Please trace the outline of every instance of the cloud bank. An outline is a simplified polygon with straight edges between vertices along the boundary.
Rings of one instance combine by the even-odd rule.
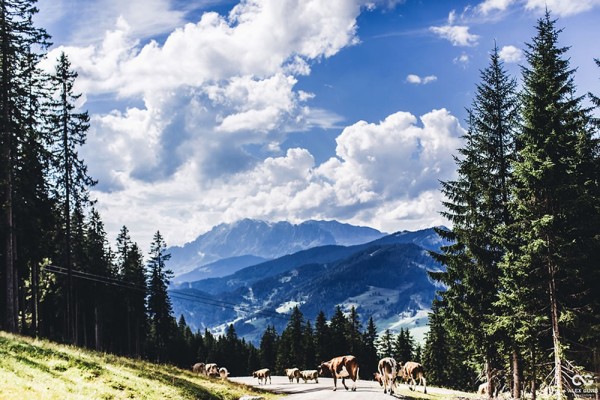
[[[298,79],[311,73],[312,65],[358,43],[356,19],[361,12],[375,3],[355,0],[324,2],[317,0],[243,0],[226,15],[205,11],[196,22],[183,24],[161,40],[144,40],[145,21],[122,15],[100,41],[84,46],[59,46],[50,53],[45,65],[49,70],[60,52],[66,52],[79,76],[76,90],[93,98],[114,98],[118,105],[112,111],[94,114],[84,154],[92,175],[101,182],[93,192],[109,233],[115,233],[125,224],[143,244],[159,228],[170,244],[183,244],[214,225],[243,218],[300,221],[308,219],[333,219],[372,226],[387,231],[418,228],[442,223],[438,179],[451,179],[455,170],[453,155],[463,132],[456,118],[443,108],[418,117],[406,112],[393,113],[379,123],[362,121],[340,128],[342,118],[329,111],[310,107],[314,94],[297,89]],[[281,147],[289,133],[315,128],[338,129],[335,155],[319,163],[306,147]],[[436,80],[435,75],[411,78],[423,84]],[[465,40],[470,43],[477,37],[467,36]],[[156,9],[166,2],[155,1]]]

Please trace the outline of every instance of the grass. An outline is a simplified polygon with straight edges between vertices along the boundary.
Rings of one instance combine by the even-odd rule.
[[[269,400],[282,397],[242,385],[198,376],[189,371],[172,366],[141,361],[54,343],[47,341],[0,332],[0,396],[3,400],[54,399],[173,399],[229,400],[238,399],[244,395],[259,395]]]

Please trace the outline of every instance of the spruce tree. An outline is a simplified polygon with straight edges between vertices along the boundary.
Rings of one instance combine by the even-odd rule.
[[[19,199],[15,197],[15,176],[19,173],[17,165],[18,153],[17,147],[24,136],[22,131],[31,127],[27,120],[29,115],[23,105],[27,103],[26,97],[31,93],[32,75],[39,73],[34,67],[42,56],[48,44],[49,37],[44,30],[36,28],[33,24],[33,17],[37,12],[34,0],[5,0],[0,3],[0,149],[0,218],[1,262],[3,267],[0,276],[4,295],[2,299],[1,320],[3,328],[14,333],[18,328],[18,282],[16,258],[14,251],[17,247],[17,230],[15,226],[15,204]]]
[[[274,326],[272,325],[268,325],[261,339],[260,343],[259,356],[261,368],[269,368],[273,370],[275,369],[277,357],[279,341],[279,337]]]
[[[168,345],[175,332],[176,324],[173,314],[172,305],[167,290],[169,282],[172,272],[166,268],[166,263],[170,258],[170,254],[166,252],[166,244],[161,234],[157,230],[151,244],[150,258],[148,262],[149,275],[148,284],[148,298],[147,309],[150,328],[150,338],[152,349],[152,353],[158,361],[164,361],[167,356]]]
[[[396,337],[396,339],[393,344],[393,350],[394,358],[398,361],[404,363],[410,361],[414,361],[415,341],[408,329],[409,328],[401,328],[399,333]]]
[[[449,310],[447,327],[460,332],[465,345],[480,357],[481,362],[486,365],[486,373],[490,384],[493,369],[498,367],[498,345],[502,338],[495,326],[495,317],[498,313],[497,302],[499,289],[500,263],[504,253],[499,228],[510,223],[509,206],[509,189],[511,182],[510,164],[514,155],[513,136],[517,126],[518,106],[515,90],[516,82],[507,75],[495,46],[490,57],[490,65],[481,72],[481,82],[477,85],[473,105],[469,111],[468,130],[464,137],[464,147],[459,149],[460,157],[454,157],[458,167],[458,178],[454,181],[442,182],[442,192],[448,200],[443,203],[446,209],[442,214],[453,223],[452,231],[438,229],[438,233],[453,243],[442,248],[442,254],[432,253],[433,257],[446,266],[446,271],[430,274],[447,286],[447,290],[440,294]],[[487,391],[492,397],[492,390]]]
[[[392,333],[387,328],[379,337],[376,343],[377,351],[379,358],[392,357],[394,356],[394,338]]]
[[[330,329],[328,324],[327,319],[323,311],[320,311],[316,318],[315,325],[315,333],[316,359],[318,363],[325,361],[327,361],[333,357],[330,345],[331,341],[331,336]]]
[[[377,329],[373,319],[371,316],[367,322],[367,326],[362,335],[363,347],[363,351],[359,358],[361,365],[361,371],[364,371],[368,377],[369,376],[376,371],[377,365],[379,360],[377,354],[376,342],[377,338]]]
[[[277,362],[276,369],[279,373],[283,373],[284,369],[296,367],[303,369],[305,365],[305,342],[304,338],[305,324],[303,315],[297,306],[292,311],[289,322],[281,335],[278,347],[277,356]]]
[[[597,170],[598,144],[593,138],[588,111],[582,105],[582,97],[577,96],[573,78],[574,74],[565,55],[569,48],[558,46],[558,36],[561,31],[555,27],[556,21],[547,13],[538,21],[534,38],[527,46],[526,56],[527,64],[523,69],[522,119],[523,125],[517,139],[519,155],[514,164],[514,201],[512,212],[515,223],[511,230],[513,239],[504,264],[506,290],[501,301],[538,323],[534,332],[529,332],[525,337],[533,341],[532,335],[549,331],[554,361],[554,380],[559,396],[564,395],[563,374],[566,329],[582,317],[584,302],[591,299],[595,290],[589,284],[597,284],[598,228],[598,174]]]
[[[55,71],[50,80],[54,92],[48,104],[48,128],[53,141],[55,177],[55,195],[61,207],[61,224],[63,228],[64,248],[62,263],[67,272],[66,304],[67,336],[68,341],[74,340],[76,330],[74,313],[75,301],[73,293],[74,287],[73,278],[71,216],[76,207],[84,208],[91,203],[89,197],[89,189],[97,183],[88,175],[86,163],[79,156],[78,149],[85,144],[89,123],[88,111],[78,112],[77,107],[77,102],[81,95],[73,93],[73,88],[78,74],[71,70],[71,65],[66,55],[62,53],[58,58]]]
[[[331,355],[334,356],[346,355],[349,351],[348,334],[348,320],[342,311],[340,306],[338,305],[335,310],[330,322],[329,329],[332,340],[330,344]]]

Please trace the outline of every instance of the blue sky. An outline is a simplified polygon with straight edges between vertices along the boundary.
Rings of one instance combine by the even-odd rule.
[[[466,108],[470,106],[480,70],[487,65],[490,51],[496,42],[507,70],[519,79],[525,45],[535,33],[534,26],[547,5],[563,30],[560,43],[571,48],[568,55],[577,71],[576,84],[582,92],[600,93],[600,72],[592,60],[600,55],[595,39],[600,37],[600,0],[496,0],[450,1],[386,0],[266,0],[230,1],[208,0],[40,0],[36,24],[49,30],[54,44],[43,67],[51,69],[60,51],[66,52],[79,76],[76,89],[83,94],[80,106],[91,113],[91,125],[86,146],[81,150],[92,176],[100,181],[92,192],[112,240],[122,225],[127,225],[134,239],[146,248],[155,230],[161,230],[170,246],[184,244],[217,224],[245,218],[297,222],[309,219],[331,219],[373,227],[388,232],[448,224],[441,216],[439,181],[455,177],[453,155],[461,144]]]

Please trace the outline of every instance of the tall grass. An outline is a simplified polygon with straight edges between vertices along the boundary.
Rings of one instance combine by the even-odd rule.
[[[51,399],[177,399],[228,400],[238,399],[244,395],[259,395],[272,400],[278,396],[242,385],[198,376],[191,372],[168,365],[161,365],[87,350],[75,347],[56,344],[48,341],[19,336],[0,332],[0,400]]]

